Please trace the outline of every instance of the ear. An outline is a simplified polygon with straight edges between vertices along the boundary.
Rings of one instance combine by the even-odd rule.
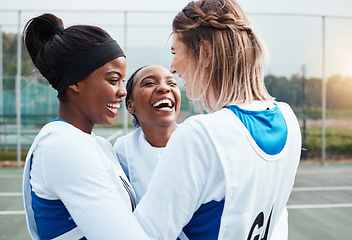
[[[210,66],[212,57],[212,48],[210,42],[207,40],[204,39],[200,41],[200,43],[203,49],[204,49],[205,55],[205,67],[208,68]]]
[[[132,100],[127,100],[127,107],[128,111],[130,114],[134,114],[135,112],[133,105],[133,104]]]
[[[75,92],[78,93],[80,90],[78,82],[73,84],[72,84],[67,87]]]

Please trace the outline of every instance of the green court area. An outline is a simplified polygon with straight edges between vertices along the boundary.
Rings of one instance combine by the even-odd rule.
[[[301,165],[299,168],[294,188],[287,206],[289,214],[289,240],[352,240],[352,164],[330,164],[325,166],[317,165]],[[23,209],[21,187],[23,169],[15,168],[0,168],[0,240],[4,239],[15,240],[24,240],[31,239],[27,231],[25,216]]]
[[[300,166],[296,178],[295,185],[288,203],[289,221],[289,240],[352,240],[352,234],[352,164],[332,164],[325,166]]]
[[[0,240],[24,240],[31,239],[26,226],[26,222],[22,199],[22,177],[23,169],[17,168],[0,168]]]

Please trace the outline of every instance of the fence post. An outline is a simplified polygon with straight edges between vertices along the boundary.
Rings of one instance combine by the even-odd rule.
[[[326,81],[326,71],[325,66],[326,68],[325,61],[325,16],[322,16],[322,164],[325,165],[326,157]]]
[[[3,117],[4,113],[3,106],[3,100],[4,96],[3,91],[3,46],[2,27],[0,24],[0,154],[1,152],[1,147],[2,135]],[[0,156],[0,161],[1,159],[1,154]]]
[[[124,107],[126,99],[127,98],[123,98],[123,106],[121,106],[123,109],[123,130],[124,134],[127,134],[128,130],[128,112],[125,106]],[[124,11],[124,51],[127,56],[127,16],[128,12],[126,11]]]
[[[4,114],[3,107],[3,95],[4,97],[3,90],[3,42],[2,31],[2,27],[0,24],[0,121],[2,125],[3,112]]]
[[[302,158],[305,159],[307,158],[307,154],[306,135],[306,124],[307,112],[306,93],[306,76],[305,78],[306,72],[306,67],[304,64],[302,67],[302,80],[301,78],[302,84],[302,105],[303,121],[303,125],[302,130],[303,134],[302,141],[302,146],[304,149],[302,152]]]
[[[21,45],[22,47],[21,40],[21,11],[18,11],[18,23],[17,44],[17,64],[16,85],[16,106],[17,126],[17,167],[21,167],[21,58],[22,52]]]

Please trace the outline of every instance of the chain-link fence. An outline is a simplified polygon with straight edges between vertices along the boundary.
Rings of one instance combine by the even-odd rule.
[[[254,31],[262,36],[268,47],[271,57],[265,68],[266,82],[269,92],[279,100],[288,102],[294,109],[300,120],[305,149],[304,157],[324,159],[350,158],[352,154],[352,103],[349,97],[352,87],[352,60],[352,17],[287,14],[249,13],[249,17],[254,26]],[[10,11],[0,10],[0,31],[2,32],[0,50],[0,152],[19,148],[26,151],[41,126],[55,117],[58,109],[56,94],[42,77],[26,61],[26,53],[22,45],[17,42],[25,24],[29,19],[45,11]],[[90,24],[100,26],[109,32],[121,45],[127,56],[127,77],[135,70],[143,65],[159,64],[168,68],[171,62],[170,45],[171,23],[176,12],[110,11],[48,11],[63,19],[65,27],[75,24]],[[187,116],[194,114],[192,105],[185,96],[182,81],[179,82],[183,93],[182,106],[179,122],[183,121]],[[116,120],[116,127],[126,130],[130,119],[127,112],[121,109]],[[19,53],[22,61],[17,61]]]

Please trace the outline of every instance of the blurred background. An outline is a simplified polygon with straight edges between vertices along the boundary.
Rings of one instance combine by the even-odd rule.
[[[269,91],[277,100],[289,103],[293,108],[299,119],[302,130],[303,149],[302,161],[320,163],[324,164],[330,161],[349,161],[352,157],[352,100],[351,96],[352,86],[352,46],[351,42],[352,32],[352,1],[342,0],[278,1],[238,0],[247,13],[256,33],[262,36],[270,51],[270,59],[265,67],[265,82]],[[0,0],[0,161],[13,161],[20,166],[33,139],[43,125],[56,117],[58,106],[57,94],[34,67],[22,43],[21,37],[24,25],[31,18],[49,11],[62,19],[66,27],[76,24],[90,24],[100,26],[109,32],[120,43],[127,56],[128,63],[126,79],[135,70],[144,65],[159,64],[169,68],[172,57],[170,49],[171,22],[175,14],[187,4],[187,0],[171,1],[154,0],[150,1],[129,1],[107,0],[88,3],[84,1],[26,1],[16,0],[10,1]],[[94,130],[96,134],[108,138],[112,143],[119,136],[133,129],[129,115],[122,106],[116,120],[116,124],[110,128],[97,126]],[[182,105],[178,123],[194,113],[192,103],[186,99],[182,81],[178,81],[182,91]]]
[[[268,47],[271,58],[265,66],[265,82],[269,91],[277,100],[286,102],[291,105],[299,119],[302,132],[303,148],[301,162],[297,174],[294,188],[287,206],[289,213],[289,240],[321,240],[351,239],[352,189],[352,33],[352,0],[237,0],[247,13],[256,33],[262,36]],[[22,240],[29,239],[23,207],[21,185],[24,160],[30,145],[42,126],[56,117],[58,106],[57,94],[33,66],[22,43],[22,33],[25,23],[32,18],[46,12],[53,13],[62,19],[66,27],[77,24],[90,24],[100,26],[109,32],[119,43],[126,53],[128,62],[126,79],[139,67],[152,64],[160,64],[169,69],[171,61],[171,25],[173,17],[187,4],[189,0],[101,0],[97,1],[69,0],[52,1],[42,0],[0,0],[0,239]],[[112,143],[120,136],[134,129],[129,115],[122,105],[113,127],[96,126],[93,130],[95,134],[105,137]],[[178,80],[182,95],[181,112],[178,119],[179,123],[195,113],[192,103],[187,100],[182,81]]]

